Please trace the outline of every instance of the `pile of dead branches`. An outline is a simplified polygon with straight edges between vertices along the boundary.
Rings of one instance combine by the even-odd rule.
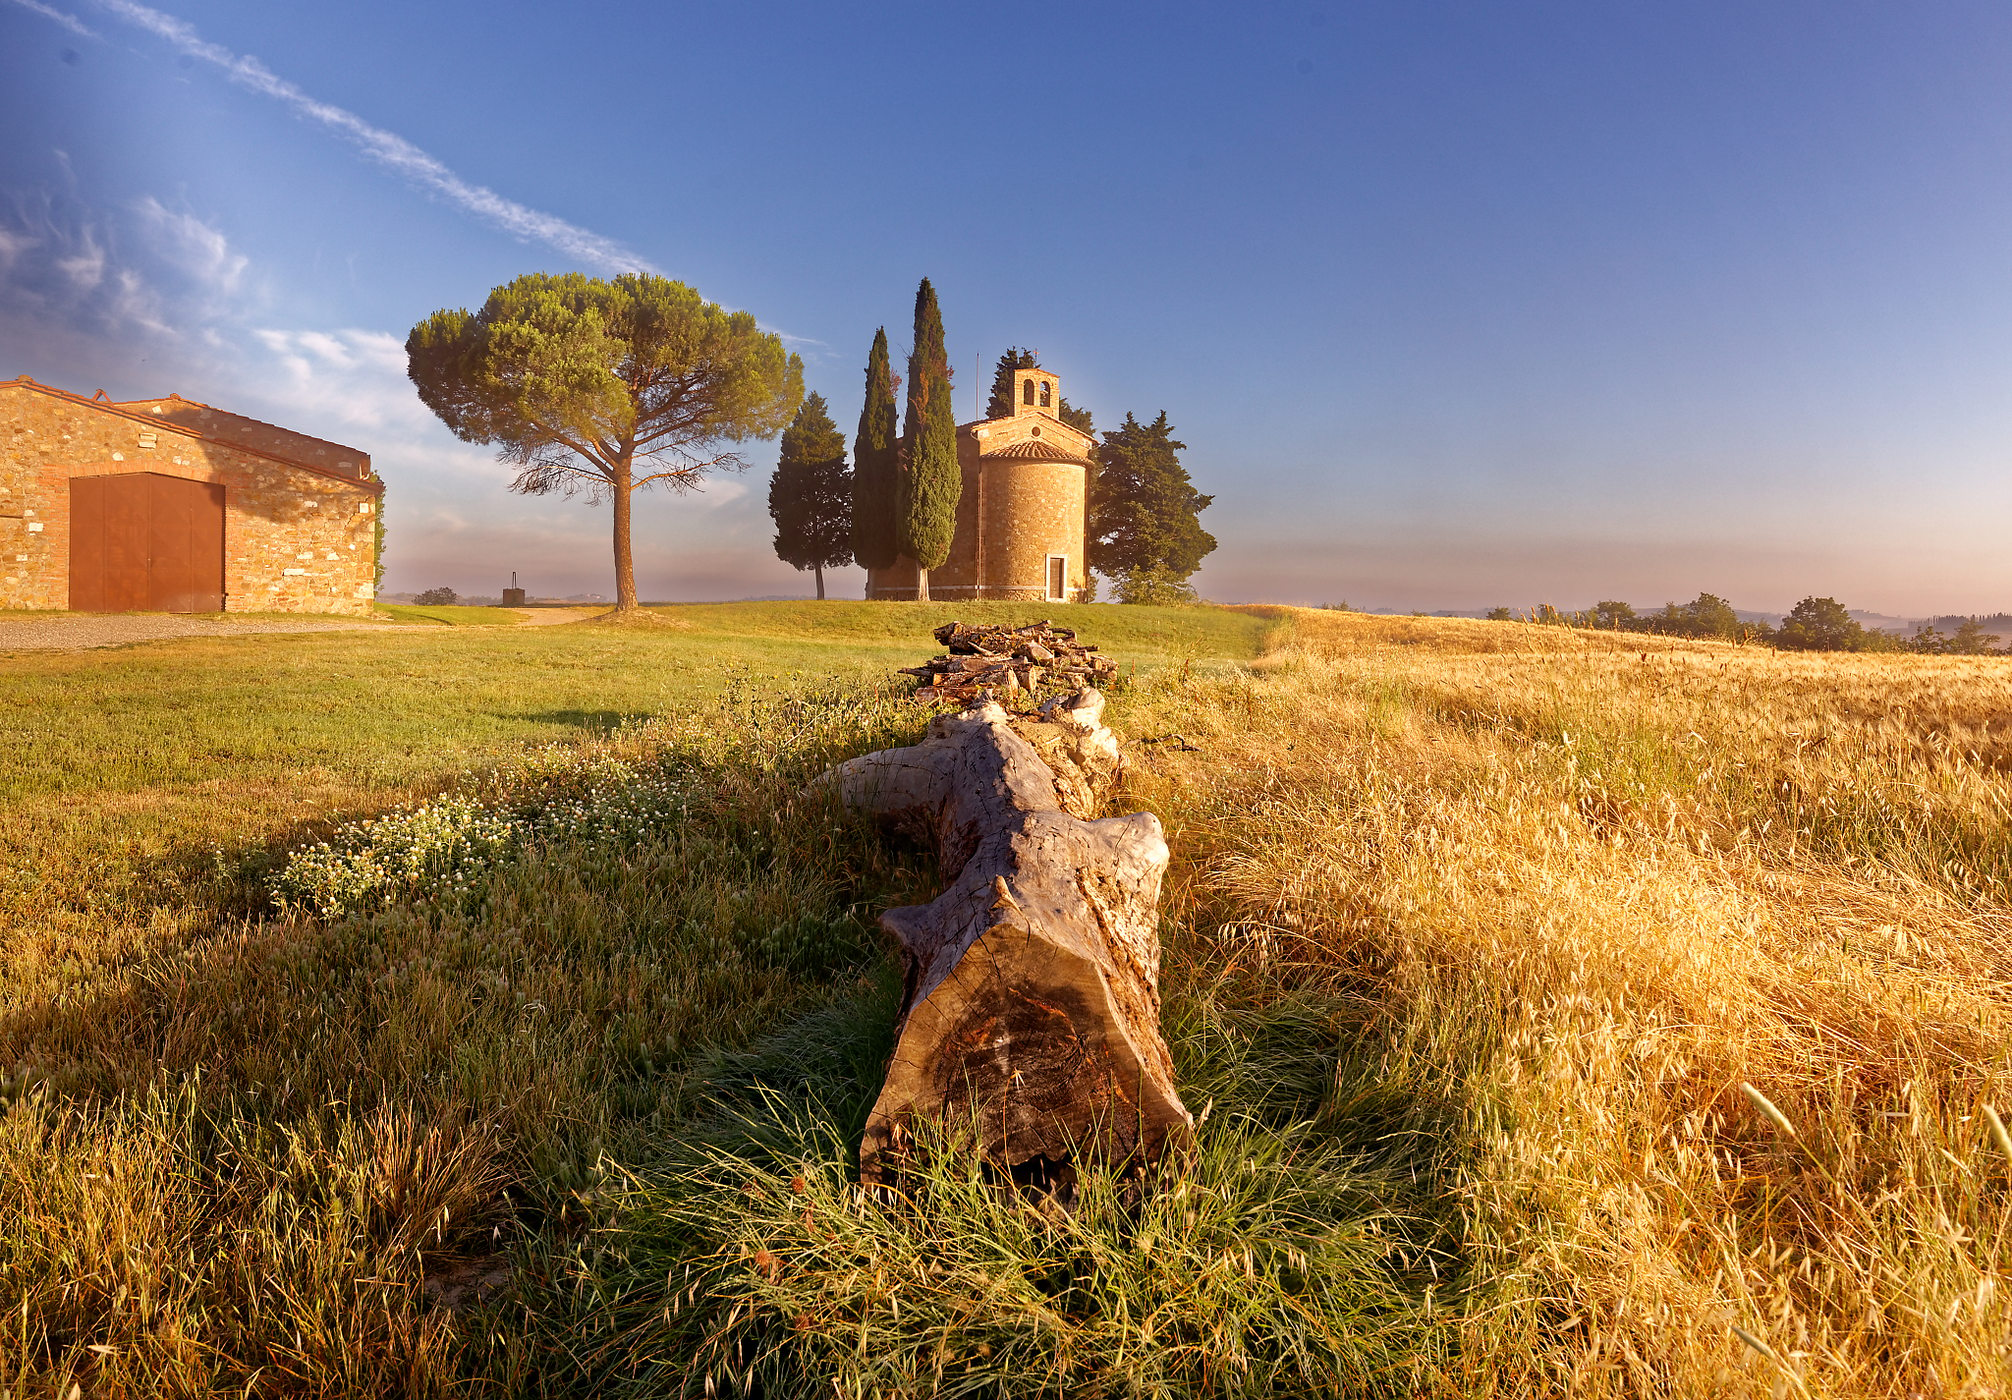
[[[966,624],[954,621],[934,630],[934,638],[947,649],[947,654],[904,672],[922,680],[914,698],[966,706],[988,697],[1004,699],[1016,692],[1038,693],[1042,690],[1075,690],[1106,685],[1117,676],[1117,663],[1092,645],[1079,644],[1073,629],[1053,627],[1047,620],[1017,628]]]

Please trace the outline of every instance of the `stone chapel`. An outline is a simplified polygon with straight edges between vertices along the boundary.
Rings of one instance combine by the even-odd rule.
[[[932,600],[972,599],[1072,602],[1086,598],[1089,584],[1085,555],[1087,481],[1094,438],[1060,421],[1060,381],[1045,368],[1015,369],[1013,409],[1008,416],[962,424],[956,434],[963,482],[952,545],[944,563],[928,574]],[[917,593],[915,561],[904,556],[887,569],[868,571],[867,599],[913,600]]]

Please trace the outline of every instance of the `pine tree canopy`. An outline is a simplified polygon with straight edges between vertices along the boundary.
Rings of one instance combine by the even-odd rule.
[[[1095,433],[1092,411],[1085,408],[1079,408],[1071,404],[1067,398],[1063,396],[1059,401],[1058,416],[1061,422],[1093,438]]]
[[[441,310],[413,328],[407,342],[408,370],[423,402],[463,441],[500,444],[500,458],[519,467],[512,489],[534,494],[587,486],[596,496],[609,494],[619,470],[642,465],[636,488],[659,482],[688,488],[712,470],[745,468],[745,460],[717,445],[774,436],[789,420],[802,398],[802,361],[746,312],[727,312],[688,286],[653,274],[624,274],[609,281],[572,274],[530,274],[494,289],[479,312]]]
[[[914,347],[909,360],[906,413],[903,428],[903,490],[899,534],[901,550],[925,570],[937,568],[947,558],[954,532],[957,505],[962,489],[962,474],[957,460],[952,378],[947,357],[940,309],[934,288],[926,277],[918,288],[915,308]]]
[[[576,274],[530,274],[493,289],[480,311],[440,310],[414,327],[407,340],[408,372],[423,402],[463,441],[499,444],[499,459],[518,468],[511,489],[532,494],[587,488],[592,498],[611,498],[617,610],[637,608],[631,538],[632,492],[660,483],[682,491],[698,484],[710,471],[744,469],[745,459],[722,445],[772,437],[787,424],[802,398],[803,362],[746,312],[728,312],[684,284],[651,274],[624,274],[608,281]]]
[[[775,550],[779,558],[799,570],[840,567],[852,562],[851,534],[852,476],[846,465],[844,437],[830,418],[825,400],[813,391],[783,434],[778,464],[769,488],[769,511],[776,526]]]
[[[1089,565],[1099,573],[1123,580],[1135,575],[1148,575],[1177,583],[1184,582],[1218,542],[1199,525],[1198,516],[1214,499],[1195,490],[1178,454],[1186,445],[1173,439],[1165,412],[1143,426],[1129,412],[1119,430],[1105,432],[1096,454],[1098,467],[1090,491],[1088,533]]]
[[[885,327],[876,332],[865,373],[865,398],[854,443],[852,551],[861,567],[878,570],[892,567],[899,553],[900,470],[895,391]]]

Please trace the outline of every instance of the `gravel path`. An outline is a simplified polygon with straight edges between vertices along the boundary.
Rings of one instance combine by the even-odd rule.
[[[164,614],[64,614],[9,621],[0,618],[0,653],[51,650],[80,650],[187,637],[230,637],[266,633],[300,633],[338,631],[410,632],[440,630],[436,624],[409,624],[326,617],[280,618],[268,617],[245,618]],[[540,626],[573,621],[590,614],[586,610],[525,609],[522,625]]]

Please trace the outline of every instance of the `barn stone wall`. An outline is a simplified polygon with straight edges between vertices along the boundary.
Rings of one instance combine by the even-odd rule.
[[[343,480],[271,459],[245,449],[203,439],[158,419],[19,384],[0,384],[0,608],[65,610],[69,607],[70,479],[144,471],[225,486],[225,610],[369,615],[374,599],[374,526],[382,488],[376,480]]]

